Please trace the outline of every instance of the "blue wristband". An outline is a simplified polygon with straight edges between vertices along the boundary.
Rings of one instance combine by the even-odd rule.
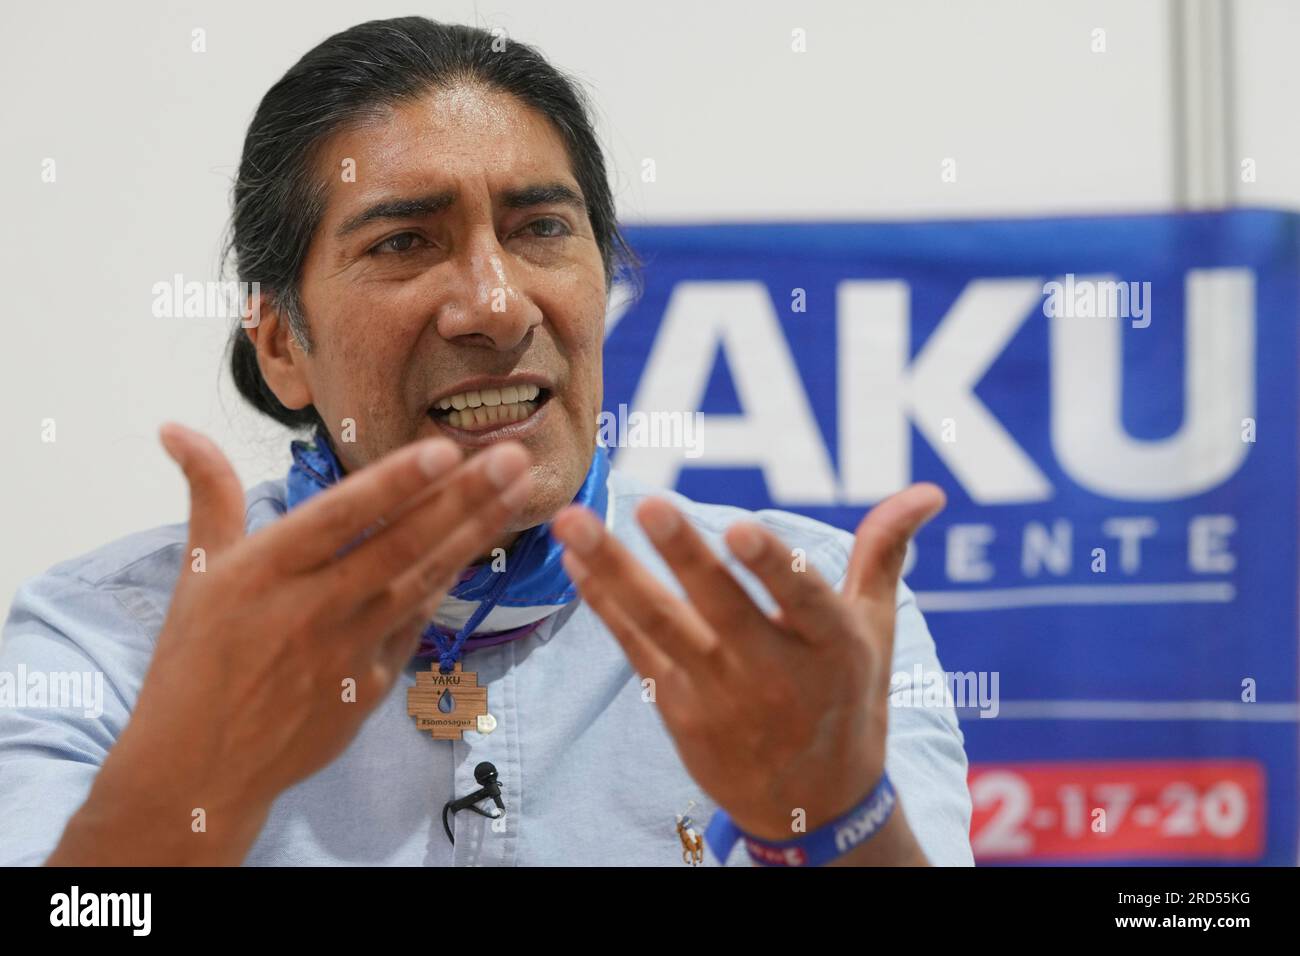
[[[758,839],[740,830],[725,811],[717,810],[705,831],[705,841],[720,862],[725,863],[737,841],[744,838],[751,859],[760,865],[773,866],[820,866],[846,854],[876,834],[888,821],[897,802],[896,794],[887,776],[882,773],[881,779],[862,801],[847,813],[809,833],[788,841],[777,842]]]

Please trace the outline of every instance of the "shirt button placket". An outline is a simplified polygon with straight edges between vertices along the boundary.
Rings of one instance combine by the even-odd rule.
[[[495,720],[495,727],[489,734],[466,730],[463,740],[453,740],[458,797],[478,790],[481,786],[474,777],[474,768],[484,761],[491,762],[497,769],[505,809],[503,818],[491,820],[469,810],[463,810],[455,815],[452,828],[456,837],[454,866],[515,866],[521,797],[519,746],[515,676],[515,641],[503,647],[508,664],[499,678],[490,682],[488,696],[489,712]],[[491,799],[485,799],[477,805],[487,813],[500,813]]]

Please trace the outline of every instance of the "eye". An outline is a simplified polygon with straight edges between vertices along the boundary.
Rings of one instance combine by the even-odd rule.
[[[368,251],[368,255],[401,254],[411,251],[414,247],[414,241],[422,238],[416,233],[408,231],[396,234],[378,243]]]
[[[534,238],[561,238],[571,234],[568,225],[563,220],[553,217],[546,217],[532,221],[524,227],[525,232],[531,230]],[[545,227],[546,231],[540,233],[535,231],[538,226]]]

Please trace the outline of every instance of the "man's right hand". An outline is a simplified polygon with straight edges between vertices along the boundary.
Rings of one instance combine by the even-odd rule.
[[[463,568],[488,550],[530,498],[529,456],[519,443],[500,443],[464,462],[458,445],[447,439],[420,440],[343,479],[252,536],[245,536],[245,496],[234,470],[216,445],[200,434],[170,423],[159,432],[165,449],[183,470],[190,488],[191,516],[182,570],[131,720],[102,766],[86,802],[70,822],[48,865],[237,864],[245,858],[279,793],[325,766],[342,753],[372,709],[385,697],[417,648],[422,631]],[[203,810],[204,830],[194,824]]]

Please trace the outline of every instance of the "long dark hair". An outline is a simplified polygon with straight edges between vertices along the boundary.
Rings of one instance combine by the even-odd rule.
[[[607,293],[616,279],[626,276],[639,289],[639,261],[618,229],[603,153],[592,128],[587,99],[577,84],[551,65],[534,47],[477,28],[436,22],[419,16],[366,22],[329,37],[302,57],[264,96],[248,129],[233,194],[233,210],[221,258],[227,263],[233,250],[239,281],[260,283],[304,350],[311,344],[297,286],[301,268],[324,209],[326,186],[312,174],[320,145],[343,126],[388,106],[461,82],[478,83],[511,94],[549,119],[565,142],[574,174],[581,188],[604,265]],[[295,410],[282,405],[263,379],[252,344],[238,325],[230,339],[230,367],[238,391],[258,410],[290,428],[318,428],[323,425],[314,405]]]

